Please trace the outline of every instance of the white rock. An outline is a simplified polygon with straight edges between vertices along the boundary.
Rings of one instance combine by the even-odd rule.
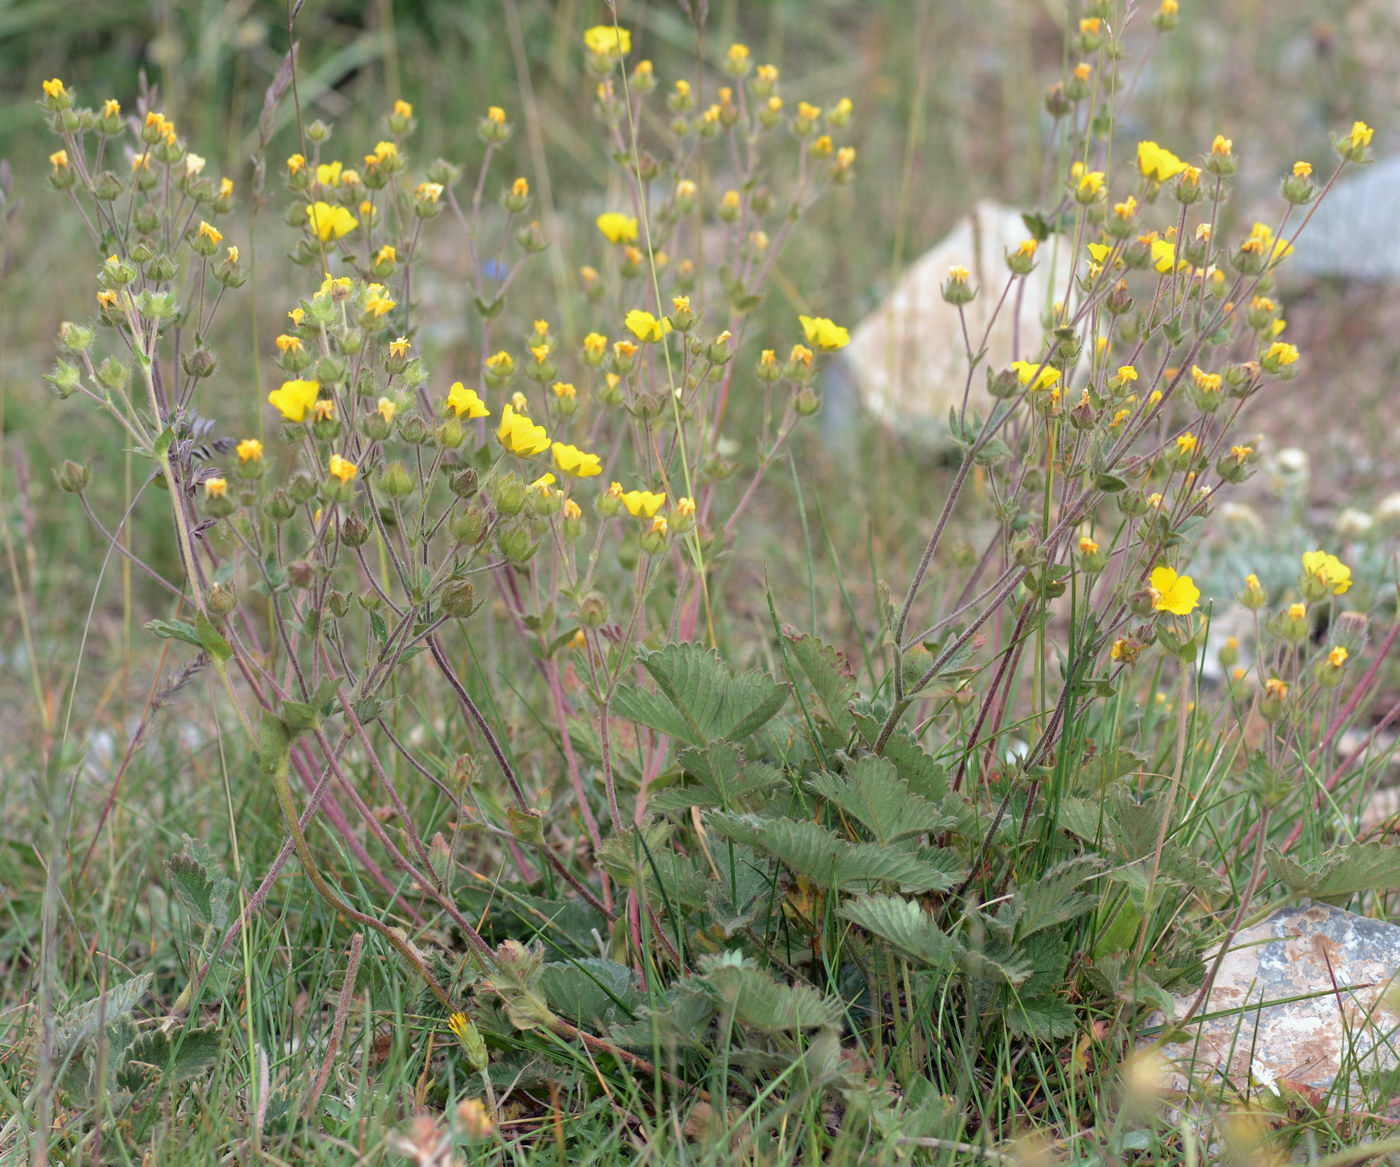
[[[1187,1023],[1196,1039],[1166,1045],[1161,1051],[1174,1073],[1168,1087],[1214,1095],[1223,1080],[1246,1095],[1283,1084],[1333,1092],[1334,1105],[1369,1105],[1377,1100],[1363,1098],[1357,1074],[1393,1069],[1398,1063],[1394,1037],[1397,1020],[1391,984],[1400,963],[1400,927],[1307,900],[1298,906],[1281,908],[1260,923],[1239,933],[1226,954],[1198,1019]],[[1182,1017],[1196,993],[1175,997],[1174,1017]]]
[[[943,300],[942,289],[952,266],[966,266],[978,295],[964,307],[969,340],[975,354],[995,311],[996,317],[986,344],[988,353],[973,375],[970,399],[986,412],[985,367],[1000,369],[1016,359],[1037,359],[1043,355],[1045,331],[1041,320],[1065,291],[1067,243],[1058,235],[1041,244],[1033,273],[1013,286],[999,312],[996,308],[1010,279],[1005,255],[1031,236],[1018,210],[992,202],[982,202],[935,246],[905,272],[885,302],[855,328],[844,356],[861,402],[870,413],[895,430],[936,433],[945,428],[949,407],[961,404],[968,375],[967,343],[957,308]]]
[[[1299,239],[1293,261],[1299,269],[1313,275],[1388,282],[1400,281],[1400,242],[1393,228],[1400,217],[1400,156],[1391,156],[1362,168],[1338,182],[1321,203]]]

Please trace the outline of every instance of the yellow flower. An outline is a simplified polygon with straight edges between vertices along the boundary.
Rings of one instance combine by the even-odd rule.
[[[379,265],[394,264],[397,260],[396,248],[389,244],[384,244],[375,255],[374,262]]]
[[[1291,244],[1282,239],[1276,240],[1272,229],[1265,223],[1255,221],[1247,238],[1241,245],[1241,250],[1265,256],[1272,262],[1279,262],[1294,250]]]
[[[1161,182],[1169,180],[1186,169],[1187,164],[1172,153],[1152,141],[1139,142],[1137,149],[1138,163],[1141,171],[1146,178]]]
[[[300,327],[304,319],[306,313],[305,309],[299,307],[291,310],[287,313],[288,316],[296,327]]]
[[[1327,659],[1328,664],[1335,669],[1341,669],[1349,657],[1349,651],[1343,646],[1336,646],[1330,650]]]
[[[281,412],[285,420],[300,423],[316,401],[320,389],[319,382],[297,379],[284,382],[280,388],[271,392],[268,396],[268,401]]]
[[[1093,66],[1086,62],[1079,62],[1072,71],[1072,74],[1076,80],[1083,82],[1087,82],[1092,75]]]
[[[347,234],[358,226],[358,220],[343,206],[333,206],[322,201],[318,201],[306,206],[309,225],[313,233],[323,242],[336,240]]]
[[[1313,168],[1310,163],[1303,161],[1298,161],[1293,164],[1292,172],[1295,178],[1307,178],[1311,176],[1313,172]]]
[[[496,376],[504,376],[510,373],[515,367],[513,359],[508,352],[501,350],[486,359],[485,364],[487,369]]]
[[[406,358],[410,347],[411,342],[405,337],[400,337],[389,343],[388,348],[390,355],[397,358]]]
[[[222,476],[206,479],[203,484],[207,498],[224,498],[227,493],[227,480]]]
[[[1222,375],[1206,373],[1194,364],[1191,370],[1192,377],[1195,385],[1204,392],[1218,392],[1222,385]]]
[[[120,103],[115,99],[108,99],[104,102],[101,114],[102,118],[114,118],[120,116]]]
[[[296,353],[303,351],[303,341],[298,337],[282,333],[275,338],[275,344],[279,351],[283,353],[291,352]]]
[[[455,411],[457,417],[465,416],[471,419],[489,417],[490,413],[476,390],[465,388],[462,382],[453,382],[445,403]]]
[[[1352,585],[1351,570],[1336,557],[1320,550],[1304,553],[1302,560],[1303,571],[1328,587],[1334,595],[1343,595]]]
[[[546,343],[541,345],[530,346],[530,351],[535,360],[538,365],[544,365],[547,361],[552,347]]]
[[[1296,621],[1300,621],[1305,618],[1307,610],[1305,604],[1301,602],[1295,602],[1288,607],[1287,613],[1290,620]]]
[[[341,161],[334,161],[318,165],[316,169],[316,179],[319,184],[326,186],[334,186],[339,183],[343,167]]]
[[[95,295],[101,309],[114,309],[117,305],[117,295],[115,290],[105,289],[100,291]]]
[[[1237,464],[1242,466],[1249,457],[1254,451],[1252,446],[1246,445],[1232,445],[1230,452],[1231,456],[1235,458]]]
[[[368,292],[363,305],[366,314],[376,318],[382,317],[396,307],[396,301],[388,298],[384,295],[382,285],[373,284],[368,287]]]
[[[1122,202],[1116,203],[1113,208],[1115,215],[1124,220],[1130,220],[1136,211],[1137,206],[1137,202],[1134,197],[1130,196]]]
[[[236,447],[236,453],[240,461],[244,463],[260,461],[263,455],[263,446],[260,440],[253,438],[241,440]]]
[[[1014,361],[1009,368],[1016,374],[1021,384],[1029,387],[1031,391],[1043,390],[1053,385],[1059,380],[1060,370],[1027,361]]]
[[[1083,170],[1077,176],[1077,189],[1080,194],[1090,198],[1097,196],[1104,186],[1105,172]]]
[[[1349,134],[1342,140],[1343,144],[1353,149],[1362,149],[1371,143],[1374,130],[1362,121],[1355,121]],[[50,83],[45,83],[46,92]]]
[[[312,403],[311,409],[313,421],[320,421],[333,420],[335,413],[335,403],[333,399],[319,399]]]
[[[1183,616],[1188,615],[1197,607],[1201,593],[1189,576],[1180,575],[1168,566],[1157,566],[1151,573],[1149,581],[1150,590],[1153,594],[1152,605],[1155,610],[1168,612],[1174,615]]]
[[[219,199],[228,199],[232,197],[234,190],[234,183],[230,178],[226,177],[220,179],[218,195]]]
[[[332,454],[328,461],[328,472],[343,484],[348,483],[355,478],[358,473],[358,466],[337,454]]]
[[[666,500],[666,495],[662,493],[654,493],[643,490],[633,490],[620,494],[621,501],[631,516],[647,519],[652,519]]]
[[[1230,157],[1232,153],[1232,139],[1228,139],[1217,133],[1211,145],[1211,153],[1218,157]]]
[[[550,386],[557,399],[564,400],[575,400],[577,396],[577,391],[575,386],[571,383],[559,381]]]
[[[572,445],[557,442],[553,444],[553,457],[556,467],[565,473],[578,478],[586,478],[596,476],[601,473],[600,459],[598,455],[584,452]]]
[[[807,342],[822,351],[831,351],[843,348],[849,343],[849,334],[847,328],[834,324],[829,318],[813,317],[799,315],[798,319],[803,329]]]
[[[1139,379],[1139,375],[1134,366],[1130,365],[1119,366],[1117,373],[1120,383],[1125,383],[1135,382]]]
[[[386,397],[380,396],[375,407],[386,425],[391,423],[397,411],[397,403]]]
[[[444,191],[444,186],[438,183],[430,182],[425,182],[418,185],[415,189],[415,198],[418,202],[426,204],[436,204],[440,199]]]
[[[380,141],[375,146],[373,155],[366,155],[366,162],[372,156],[378,163],[390,159],[396,159],[398,155],[397,144],[391,141]]]
[[[650,313],[640,309],[633,309],[626,314],[625,325],[639,340],[655,342],[661,339],[673,329],[670,321],[665,318],[658,319]]]
[[[635,355],[639,350],[638,346],[626,340],[619,340],[614,343],[613,348],[615,356],[619,359],[625,359]]]
[[[636,218],[619,212],[607,212],[597,217],[596,226],[609,242],[614,244],[633,241],[638,238],[638,223]]]
[[[1194,452],[1198,445],[1198,439],[1194,433],[1188,431],[1176,437],[1176,445],[1179,452],[1183,454],[1189,454]]]
[[[1285,367],[1294,363],[1299,359],[1299,349],[1294,345],[1279,341],[1274,341],[1266,352],[1261,362],[1271,366],[1275,369]]]
[[[69,168],[69,159],[66,150],[61,149],[49,155],[49,161],[55,170],[64,169]]]
[[[807,121],[814,121],[820,117],[822,112],[821,108],[801,100],[798,104],[798,114],[799,118]]]
[[[45,95],[51,98],[62,98],[66,93],[64,82],[61,79],[56,78],[49,80],[42,81],[42,88]]]
[[[594,332],[589,332],[583,340],[583,349],[587,355],[598,358],[604,355],[607,345],[607,339],[604,335]]]
[[[334,302],[342,301],[348,299],[352,293],[354,280],[350,277],[333,277],[328,273],[326,273],[322,284],[315,294],[314,299],[322,299],[328,297]]]
[[[300,153],[295,153],[288,157],[286,164],[289,174],[294,175],[300,172],[306,165],[306,157]]]
[[[406,119],[413,117],[413,105],[402,99],[397,99],[393,105],[393,116]]]
[[[609,56],[622,56],[631,51],[631,31],[610,25],[597,25],[587,30],[584,35],[584,42],[589,51],[597,54]]]
[[[1099,549],[1098,543],[1089,536],[1082,536],[1079,542],[1079,548],[1080,552],[1086,555],[1091,555],[1097,553]]]
[[[948,270],[949,279],[955,284],[960,285],[965,285],[970,277],[970,273],[969,269],[961,265],[953,265]]]
[[[1286,698],[1289,690],[1288,684],[1278,677],[1269,677],[1264,684],[1264,691],[1268,696],[1280,701]]]
[[[1174,268],[1187,266],[1184,261],[1179,265],[1177,264],[1175,247],[1172,242],[1161,239],[1156,239],[1151,242],[1150,248],[1153,266],[1159,273],[1166,274],[1171,272]]]
[[[497,430],[497,438],[507,451],[521,457],[530,457],[549,449],[552,443],[543,426],[531,422],[529,418],[517,414],[511,405],[507,404],[503,408],[500,424]]]
[[[1101,31],[1102,25],[1101,19],[1097,17],[1089,17],[1087,18],[1082,18],[1079,23],[1079,30],[1081,34],[1089,34],[1096,35]]]

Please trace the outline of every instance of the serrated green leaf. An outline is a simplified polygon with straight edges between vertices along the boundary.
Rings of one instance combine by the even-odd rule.
[[[869,830],[877,842],[890,843],[910,836],[939,833],[957,825],[959,820],[912,792],[889,759],[868,756],[849,766],[841,776],[823,771],[807,783],[812,791],[828,799]]]
[[[1077,857],[1065,861],[1022,883],[1019,893],[1024,903],[1017,928],[1017,937],[1023,940],[1043,930],[1076,918],[1093,909],[1101,898],[1097,891],[1081,891],[1082,886],[1099,876],[1103,869],[1102,861],[1094,857]]]
[[[811,685],[819,706],[819,713],[842,734],[849,735],[854,727],[850,706],[857,693],[855,676],[848,661],[840,651],[812,635],[788,635],[787,640],[789,649]]]
[[[216,1027],[210,1026],[167,1035],[163,1030],[148,1030],[138,1036],[128,1049],[127,1057],[118,1080],[126,1089],[135,1090],[157,1081],[171,1085],[190,1079],[217,1063],[221,1049],[221,1040]]]
[[[630,1020],[644,999],[638,989],[630,969],[613,961],[597,958],[583,958],[575,961],[548,963],[542,968],[538,984],[552,1009],[569,1017],[579,1024],[592,1026]]]
[[[617,714],[667,734],[687,745],[702,746],[723,738],[740,740],[754,733],[777,713],[787,698],[788,689],[761,673],[750,672],[734,676],[715,652],[698,644],[673,644],[656,651],[639,653],[638,659],[657,685],[655,694],[631,685],[619,686],[612,705]]]
[[[844,1012],[841,1002],[824,996],[808,986],[779,984],[762,971],[732,958],[708,958],[702,963],[703,976],[738,1022],[772,1034],[812,1028],[830,1028],[840,1025]]]
[[[891,944],[909,958],[930,969],[950,969],[955,966],[960,947],[957,940],[943,931],[918,902],[895,896],[862,896],[842,904],[837,913],[843,918]]]
[[[1076,1032],[1077,1024],[1074,1012],[1065,1002],[1057,998],[1038,997],[1013,1000],[1005,1015],[1007,1029],[1016,1037],[1040,1041],[1047,1041],[1070,1037]]]
[[[1400,886],[1400,847],[1374,842],[1355,842],[1323,853],[1304,864],[1294,861],[1273,848],[1265,854],[1270,872],[1287,886],[1291,894],[1324,900],[1341,899],[1362,891],[1384,892]]]
[[[815,822],[717,813],[708,818],[714,830],[773,858],[822,887],[834,889],[862,888],[872,883],[891,883],[912,891],[946,890],[956,882],[956,856],[936,848],[922,848],[917,856],[909,850],[875,844],[854,845]]]

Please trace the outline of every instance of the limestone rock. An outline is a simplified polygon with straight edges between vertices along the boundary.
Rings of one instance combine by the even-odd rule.
[[[978,295],[964,308],[970,342],[976,353],[994,311],[997,316],[987,340],[987,356],[974,373],[971,398],[986,410],[985,366],[1000,369],[1015,359],[1038,357],[1044,351],[1042,318],[1066,288],[1065,242],[1057,235],[1041,245],[1035,271],[1013,287],[1000,311],[996,310],[1009,277],[1005,255],[1031,236],[1018,210],[985,200],[904,274],[885,301],[854,329],[844,357],[864,409],[891,428],[933,436],[945,429],[949,407],[962,403],[969,362],[958,310],[943,300],[941,290],[952,265],[968,267]]]
[[[1173,1071],[1172,1089],[1219,1088],[1223,1079],[1234,1089],[1251,1096],[1284,1084],[1326,1092],[1338,1080],[1334,1103],[1372,1104],[1361,1089],[1360,1075],[1393,1069],[1400,1061],[1394,1036],[1400,1015],[1391,983],[1400,967],[1400,927],[1307,900],[1300,905],[1282,908],[1236,937],[1198,1016],[1224,1012],[1230,1015],[1188,1022],[1195,1039],[1166,1045],[1161,1052]],[[1195,993],[1177,998],[1173,1016],[1183,1017]]]
[[[1400,216],[1400,156],[1390,156],[1342,178],[1322,201],[1301,235],[1291,265],[1312,275],[1394,283],[1400,281],[1400,240],[1393,229]]]

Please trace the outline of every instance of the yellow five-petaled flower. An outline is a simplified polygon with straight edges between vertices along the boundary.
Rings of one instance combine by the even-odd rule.
[[[470,419],[489,417],[490,412],[475,389],[466,389],[461,381],[457,381],[451,386],[446,402],[447,406],[454,410],[457,417],[465,416]]]
[[[636,241],[638,237],[638,222],[636,217],[626,215],[620,212],[605,212],[597,217],[596,226],[608,241],[613,244]]]
[[[357,476],[358,470],[356,464],[344,458],[338,454],[332,454],[328,461],[328,472],[343,484],[347,484]]]
[[[1316,550],[1304,554],[1301,559],[1304,572],[1318,580],[1336,595],[1342,595],[1352,587],[1351,569],[1336,557],[1321,550]]]
[[[347,208],[318,201],[307,205],[306,210],[310,228],[317,238],[324,242],[337,240],[347,234],[358,226],[358,221]]]
[[[845,347],[849,342],[848,328],[837,325],[827,318],[799,315],[799,320],[808,343],[823,351],[832,351]]]
[[[633,309],[628,312],[624,322],[627,328],[640,340],[647,342],[659,341],[673,329],[670,321],[663,317],[659,319],[647,311],[640,309]]]
[[[551,441],[544,427],[533,422],[527,417],[516,412],[512,405],[508,404],[503,407],[500,423],[497,430],[497,438],[507,451],[521,457],[533,456],[550,449]]]
[[[1171,567],[1159,566],[1153,569],[1149,578],[1149,587],[1152,594],[1152,608],[1180,616],[1189,615],[1198,605],[1201,593],[1189,576],[1180,575]]]
[[[1146,178],[1160,182],[1166,181],[1186,170],[1187,164],[1171,152],[1161,147],[1155,141],[1145,141],[1138,144],[1137,155],[1140,170]]]
[[[285,420],[292,422],[301,422],[317,400],[320,387],[318,381],[295,379],[283,382],[282,386],[268,395],[269,403],[280,410]]]
[[[554,464],[563,472],[577,478],[586,478],[596,476],[601,473],[600,455],[584,452],[572,445],[556,442],[552,444]]]

